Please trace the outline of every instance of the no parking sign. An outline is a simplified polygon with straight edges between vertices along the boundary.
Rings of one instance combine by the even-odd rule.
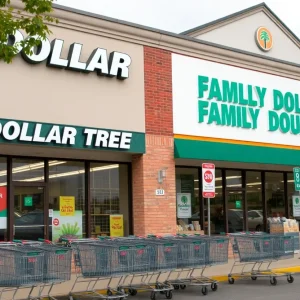
[[[204,198],[214,198],[215,196],[215,165],[211,163],[203,163],[202,166],[202,193]]]

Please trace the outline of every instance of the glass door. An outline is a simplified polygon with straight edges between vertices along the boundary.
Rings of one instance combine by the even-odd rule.
[[[13,231],[14,239],[27,240],[37,240],[40,238],[46,238],[47,233],[45,223],[44,191],[44,187],[38,186],[14,186],[14,222]]]
[[[244,191],[238,190],[234,190],[230,191],[227,191],[227,204],[228,210],[227,208],[228,228],[228,232],[231,233],[245,231],[244,212]]]

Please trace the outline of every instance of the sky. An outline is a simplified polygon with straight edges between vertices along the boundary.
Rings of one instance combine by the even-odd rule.
[[[179,33],[233,13],[238,11],[263,2],[258,0],[55,0],[55,3],[106,16],[147,26],[176,33]],[[300,0],[266,0],[264,1],[283,22],[300,38],[300,24],[299,20]]]

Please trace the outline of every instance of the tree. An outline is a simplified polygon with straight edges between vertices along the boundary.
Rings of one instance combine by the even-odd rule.
[[[268,32],[263,30],[260,34],[260,39],[264,41],[264,47],[266,50],[267,46],[267,41],[271,40],[270,39]]]
[[[11,63],[14,57],[17,53],[17,46],[21,46],[27,55],[32,54],[32,49],[39,46],[41,41],[45,39],[51,32],[47,24],[55,22],[56,23],[59,21],[51,16],[52,8],[52,2],[55,0],[19,0],[24,6],[22,10],[18,10],[13,7],[10,0],[0,0],[0,60],[4,60],[7,63]],[[27,38],[18,45],[8,38],[15,34],[16,30],[23,30],[30,38]],[[37,36],[39,38],[32,38],[33,36]]]

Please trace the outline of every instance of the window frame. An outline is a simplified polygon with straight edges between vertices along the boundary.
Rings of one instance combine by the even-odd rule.
[[[132,166],[130,162],[94,160],[88,160],[64,158],[59,158],[27,156],[14,156],[0,155],[0,158],[6,158],[7,175],[7,208],[8,212],[7,219],[7,229],[4,236],[5,240],[13,240],[14,206],[14,197],[13,192],[14,186],[40,186],[44,187],[44,205],[49,207],[49,166],[48,164],[49,160],[59,160],[80,162],[84,163],[85,173],[85,210],[84,208],[85,219],[86,237],[91,237],[90,214],[89,206],[91,202],[90,183],[89,179],[90,173],[90,164],[95,163],[127,165],[128,178],[127,182],[128,188],[128,221],[129,235],[133,235],[133,222],[132,215],[133,217],[132,194]],[[30,182],[14,181],[12,175],[13,159],[23,159],[34,160],[36,159],[44,162],[44,181]],[[46,228],[46,238],[49,239],[49,228],[52,225],[45,221]],[[48,220],[48,216],[44,219]]]

